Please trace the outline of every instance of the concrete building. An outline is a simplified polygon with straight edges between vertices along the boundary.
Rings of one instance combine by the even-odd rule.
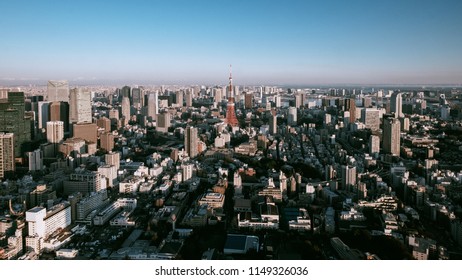
[[[112,133],[108,132],[105,132],[101,134],[100,139],[100,147],[106,151],[112,151],[114,148],[115,141],[115,137]]]
[[[82,139],[88,142],[95,143],[97,143],[97,127],[96,123],[78,123],[73,125],[74,137]]]
[[[57,144],[64,140],[64,123],[61,121],[49,121],[46,126],[47,142]]]
[[[185,131],[184,144],[186,153],[188,154],[190,158],[195,158],[198,154],[198,133],[197,128],[190,126],[188,126]]]
[[[378,109],[372,108],[363,108],[361,111],[361,122],[365,123],[366,128],[370,129],[373,131],[378,131],[380,128],[380,112]]]
[[[72,123],[92,123],[92,112],[91,97],[91,93],[89,90],[80,88],[75,88],[70,91],[70,99],[69,104],[70,108],[69,121]]]
[[[69,102],[69,82],[64,80],[58,81],[49,80],[47,86],[47,101],[54,102],[56,101]]]
[[[107,154],[105,154],[105,160],[106,164],[110,165],[114,165],[118,171],[120,168],[120,153],[118,152],[110,152]]]
[[[402,112],[402,97],[401,93],[395,92],[391,95],[390,102],[390,112],[395,114],[395,118],[400,118],[404,116]]]
[[[380,152],[380,137],[376,135],[371,135],[369,139],[369,153],[371,154],[375,154]]]
[[[395,156],[399,156],[401,147],[400,142],[400,137],[401,125],[399,120],[394,118],[389,118],[391,119],[385,119],[384,121],[383,138],[383,147],[384,153],[386,153],[391,154]]]
[[[5,174],[12,173],[15,171],[15,158],[14,147],[15,149],[14,140],[14,133],[6,133],[0,132],[0,179],[5,178]]]
[[[356,167],[354,167],[346,165],[342,165],[341,170],[341,176],[342,189],[347,191],[351,191],[356,184],[356,179],[357,181],[356,174]]]
[[[44,155],[42,150],[38,149],[31,152],[28,152],[26,153],[28,161],[28,165],[29,171],[39,171],[43,169],[43,159]]]

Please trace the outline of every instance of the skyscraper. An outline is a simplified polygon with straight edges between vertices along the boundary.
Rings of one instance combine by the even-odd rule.
[[[380,128],[380,112],[378,109],[372,108],[363,108],[361,112],[361,121],[365,124],[366,128],[370,129],[373,131],[378,131]]]
[[[342,165],[341,168],[341,175],[342,189],[347,191],[351,191],[351,187],[356,185],[356,167],[347,165]]]
[[[79,124],[74,124],[73,127],[74,134],[74,138],[80,138],[89,142],[93,143],[97,143],[97,127],[96,123],[81,123]]]
[[[135,108],[140,108],[144,106],[144,98],[143,93],[145,93],[141,90],[142,89],[137,87],[132,89],[132,103]]]
[[[395,92],[391,95],[390,102],[390,112],[393,113],[394,113],[396,119],[397,118],[403,117],[402,108],[402,97],[401,93]]]
[[[79,88],[75,88],[70,91],[70,102],[69,100],[70,114],[69,120],[71,123],[92,122],[92,114],[91,95],[90,91],[85,89]]]
[[[130,118],[130,99],[128,94],[124,93],[124,94],[122,98],[121,111],[122,109],[122,116],[125,120],[125,124],[129,122],[128,121]]]
[[[297,123],[297,108],[295,107],[289,107],[288,114],[288,124],[291,125],[296,125]]]
[[[246,93],[245,96],[245,109],[252,109],[253,105],[253,94],[251,93]]]
[[[100,147],[106,151],[112,151],[114,147],[114,140],[115,138],[113,134],[109,132],[105,132],[101,134],[100,139]]]
[[[169,126],[170,128],[171,117],[170,113],[166,112],[164,112],[157,115],[156,128],[157,131],[167,133],[168,131]]]
[[[57,102],[53,102],[50,104],[49,113],[49,121],[62,121],[64,126],[64,131],[65,135],[70,133],[69,124],[69,106],[68,102],[61,102],[55,101]]]
[[[380,151],[380,140],[379,136],[375,135],[371,135],[369,139],[369,152],[372,154],[379,153]]]
[[[188,126],[185,131],[185,141],[184,139],[185,150],[191,159],[192,158],[196,157],[198,154],[198,133],[197,128],[190,126]]]
[[[64,138],[64,125],[62,121],[48,121],[47,124],[46,132],[47,136],[47,141],[50,143],[60,143]]]
[[[0,179],[1,179],[5,178],[5,174],[8,172],[13,172],[15,171],[15,167],[14,142],[14,137],[13,133],[6,133],[0,132]]]
[[[384,120],[383,137],[383,149],[385,153],[391,154],[395,156],[399,156],[400,154],[400,135],[401,125],[399,120],[395,118],[389,118]]]
[[[345,110],[349,112],[349,123],[354,123],[356,120],[356,108],[355,99],[351,98],[352,99],[346,99],[345,102]]]
[[[188,89],[184,97],[185,97],[186,107],[191,108],[189,107],[193,107],[192,106],[193,95],[190,89]]]
[[[158,113],[158,92],[156,91],[157,92],[150,93],[148,99],[148,112],[147,116],[152,122],[152,120],[156,120],[156,116]]]
[[[14,134],[14,149],[15,157],[18,158],[24,156],[26,151],[30,151],[28,144],[30,144],[32,137],[33,121],[31,117],[25,115],[25,101],[23,92],[8,92],[8,97],[7,102],[0,102],[0,131]]]
[[[47,86],[47,101],[53,102],[58,101],[69,102],[69,85],[68,81],[63,80],[61,81],[53,81],[49,80]]]
[[[269,124],[269,133],[273,135],[277,133],[277,116],[274,111],[270,111]]]

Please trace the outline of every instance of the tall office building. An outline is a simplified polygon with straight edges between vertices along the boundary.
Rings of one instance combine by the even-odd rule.
[[[191,159],[192,158],[196,157],[198,154],[198,132],[197,128],[190,126],[188,126],[185,131],[185,136],[184,140],[185,150]]]
[[[140,108],[144,106],[144,93],[141,88],[136,87],[138,88],[132,88],[132,103],[135,108]]]
[[[349,113],[349,123],[353,123],[355,122],[357,117],[356,116],[356,108],[355,99],[351,98],[352,99],[346,99],[345,102],[345,111],[348,111]]]
[[[92,122],[92,112],[91,97],[91,93],[89,90],[80,88],[75,88],[70,91],[70,99],[69,103],[70,109],[70,113],[69,120],[71,123]]]
[[[120,153],[118,152],[110,152],[107,154],[105,154],[105,163],[109,165],[112,165],[116,166],[117,171],[120,167]]]
[[[244,100],[245,109],[252,109],[253,107],[253,94],[251,93],[246,93],[245,96],[245,102]]]
[[[14,133],[14,148],[15,158],[19,158],[24,156],[26,152],[31,151],[30,146],[32,137],[33,123],[33,119],[25,114],[25,100],[23,92],[8,92],[8,99],[4,102],[0,102],[0,132]]]
[[[223,99],[222,89],[220,88],[213,88],[212,90],[214,101],[214,102],[218,103],[222,103],[221,102]]]
[[[157,91],[153,93],[151,93],[149,94],[148,101],[148,112],[147,116],[152,122],[152,120],[156,120],[156,117],[158,113],[158,95]]]
[[[289,107],[288,112],[288,124],[291,125],[296,125],[297,123],[297,108],[295,107]]]
[[[296,108],[300,108],[304,106],[304,104],[305,94],[303,93],[297,93],[295,96],[295,106]]]
[[[277,133],[277,116],[274,111],[270,111],[269,124],[269,133],[273,135]]]
[[[185,94],[184,96],[186,105],[187,109],[188,108],[192,107],[193,94],[191,90],[192,89],[188,89]]]
[[[64,125],[62,121],[48,121],[47,124],[46,132],[47,136],[47,141],[50,143],[60,143],[63,139],[64,141]]]
[[[105,132],[100,135],[100,145],[101,149],[103,149],[107,151],[112,151],[114,147],[114,140],[115,138],[113,134],[109,132]]]
[[[352,189],[356,184],[356,167],[354,167],[346,165],[342,165],[341,168],[341,175],[342,189],[347,191],[351,191]]]
[[[46,128],[46,124],[50,119],[50,106],[51,102],[45,101],[39,101],[37,107],[38,105],[38,117],[37,115],[38,121],[38,127],[39,129]]]
[[[156,130],[160,132],[167,133],[170,126],[171,118],[171,117],[170,113],[166,112],[164,112],[157,115],[156,128]]]
[[[43,159],[44,155],[42,150],[38,149],[31,152],[27,152],[28,162],[29,171],[39,171],[43,169]]]
[[[105,132],[111,132],[111,120],[109,118],[105,117],[100,117],[102,118],[97,119],[96,123],[98,127],[104,129]]]
[[[373,131],[378,131],[380,128],[380,112],[378,109],[372,108],[363,108],[361,112],[361,121],[365,124],[366,128],[370,129]]]
[[[175,92],[175,100],[178,107],[183,107],[183,92],[182,90]]]
[[[369,153],[372,154],[379,153],[380,151],[380,137],[376,135],[371,135],[369,139]]]
[[[400,137],[401,125],[399,120],[395,118],[389,118],[384,120],[383,137],[383,147],[384,153],[386,153],[391,154],[395,156],[399,156],[400,154]]]
[[[69,85],[68,81],[48,81],[47,88],[47,101],[54,102],[56,101],[69,102]]]
[[[78,124],[74,124],[73,127],[74,134],[74,138],[80,138],[89,142],[93,143],[97,143],[97,127],[96,123],[80,123]]]
[[[403,117],[402,108],[402,97],[401,93],[395,92],[391,95],[390,102],[390,112],[393,113],[394,113],[396,119],[397,118]]]
[[[53,102],[50,104],[49,113],[49,121],[62,121],[64,126],[64,131],[65,135],[69,134],[70,132],[69,119],[69,104],[66,102]]]
[[[127,121],[130,120],[130,115],[131,117],[130,110],[131,106],[130,105],[130,99],[128,95],[124,95],[122,98],[121,110],[122,116],[125,120],[125,124],[129,122]]]
[[[13,133],[6,133],[0,132],[0,179],[1,179],[5,178],[5,174],[9,172],[14,172],[15,170],[14,147],[14,137]]]

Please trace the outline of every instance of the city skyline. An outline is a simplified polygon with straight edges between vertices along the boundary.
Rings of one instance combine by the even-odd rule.
[[[5,26],[0,32],[4,42],[1,46],[0,85],[18,85],[35,81],[58,80],[69,80],[71,84],[104,82],[121,83],[135,82],[161,84],[226,84],[229,63],[233,65],[233,76],[237,85],[262,84],[282,85],[365,84],[447,84],[460,85],[462,81],[462,56],[458,53],[462,46],[462,20],[457,14],[462,5],[459,1],[445,1],[441,3],[433,1],[389,1],[384,3],[328,1],[321,3],[310,1],[293,1],[283,3],[263,1],[234,1],[226,5],[218,1],[202,1],[198,4],[185,1],[156,2],[140,1],[126,3],[122,1],[93,3],[89,1],[80,1],[78,5],[67,3],[54,4],[48,1],[32,2],[17,1],[5,2],[0,3],[3,15],[0,19],[0,25]]]

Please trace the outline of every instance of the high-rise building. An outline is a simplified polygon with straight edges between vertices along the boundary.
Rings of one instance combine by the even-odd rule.
[[[97,143],[97,127],[96,123],[79,123],[73,125],[74,137],[75,138],[80,138],[89,142],[93,143]]]
[[[48,121],[47,124],[46,132],[47,136],[47,141],[50,143],[60,143],[63,139],[64,141],[64,125],[62,121]]]
[[[185,97],[184,95],[185,99],[186,107],[188,108],[192,107],[193,101],[192,103],[193,98],[193,94],[189,88],[186,92]]]
[[[39,171],[43,169],[43,160],[44,154],[43,156],[43,151],[39,149],[38,149],[31,152],[27,152],[28,161],[29,171]]]
[[[170,126],[171,118],[171,117],[170,113],[166,112],[164,112],[157,115],[157,119],[156,126],[157,124],[156,130],[160,132],[167,133]]]
[[[395,114],[395,118],[399,118],[403,117],[402,108],[402,97],[401,93],[395,92],[391,95],[390,102],[390,112]]]
[[[369,152],[372,154],[379,153],[380,151],[380,137],[376,135],[371,135],[369,139]]]
[[[54,102],[58,102],[60,101],[65,102],[69,102],[69,85],[68,81],[67,81],[61,80],[63,81],[48,81],[47,88],[47,101]]]
[[[144,106],[144,92],[140,89],[142,88],[133,88],[132,91],[132,103],[135,108],[140,108]]]
[[[29,116],[25,114],[25,100],[23,92],[8,92],[8,99],[4,102],[0,102],[0,131],[7,133],[14,133],[14,149],[15,157],[18,158],[25,156],[25,153],[31,150],[30,145],[32,137],[33,123],[33,119]]]
[[[341,168],[341,175],[342,189],[347,191],[351,191],[352,189],[356,184],[356,167],[347,165],[342,165]]]
[[[251,93],[245,93],[245,99],[244,106],[245,104],[245,109],[252,109],[253,107],[253,94]]]
[[[103,132],[100,136],[100,147],[106,151],[112,151],[114,147],[114,140],[115,138],[113,134],[109,132]]]
[[[51,102],[45,101],[42,101],[38,102],[38,127],[39,129],[46,128],[46,124],[50,119],[49,120],[50,114],[50,106]]]
[[[175,93],[175,100],[178,107],[183,107],[183,91],[180,90]]]
[[[185,138],[184,143],[185,147],[185,151],[189,156],[191,158],[195,158],[198,154],[198,132],[197,128],[190,126],[188,126],[185,131]]]
[[[130,100],[128,95],[124,95],[122,98],[121,110],[122,116],[125,119],[125,123],[127,123],[130,118],[131,114],[130,113],[131,106],[130,105]]]
[[[80,88],[75,88],[70,91],[70,102],[69,100],[70,112],[69,121],[72,123],[80,123],[85,122],[89,123],[92,122],[92,112],[91,97],[91,93],[89,90]]]
[[[69,119],[69,104],[66,102],[52,102],[50,105],[49,113],[50,111],[49,121],[62,121],[64,126],[64,131],[65,135],[69,134],[70,132]]]
[[[400,137],[401,125],[399,120],[395,118],[389,118],[384,120],[383,137],[383,147],[384,153],[386,153],[391,154],[395,156],[399,156],[400,154]]]
[[[109,118],[105,117],[100,117],[102,118],[97,119],[96,123],[98,127],[104,129],[105,132],[111,132],[111,122]]]
[[[345,102],[345,111],[348,111],[349,113],[349,123],[354,123],[356,120],[356,108],[355,99],[351,98],[352,99],[346,99]]]
[[[361,121],[365,124],[366,128],[370,129],[373,131],[378,131],[380,128],[380,112],[378,109],[372,108],[363,108],[361,111]]]
[[[277,116],[274,111],[270,111],[269,122],[269,133],[273,135],[277,133]]]
[[[297,123],[297,108],[295,107],[289,107],[288,112],[288,124],[291,125],[296,125]]]
[[[6,133],[0,132],[0,177],[1,179],[5,178],[5,174],[9,172],[14,172],[15,170],[14,141],[14,137],[13,133]]]
[[[295,95],[295,106],[297,109],[303,107],[304,105],[305,94],[300,92]]]
[[[147,116],[149,120],[156,120],[156,117],[158,113],[158,95],[157,91],[153,93],[151,93],[149,94],[148,101],[148,112]]]
[[[105,154],[105,163],[109,165],[112,165],[116,166],[117,171],[120,167],[120,153],[118,152],[110,152],[107,154]]]

